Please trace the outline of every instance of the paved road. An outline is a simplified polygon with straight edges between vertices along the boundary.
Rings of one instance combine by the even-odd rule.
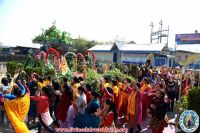
[[[150,119],[149,117],[146,121],[142,122],[141,126],[142,128],[142,129],[141,133],[151,133],[151,129],[149,128],[147,128],[150,121]],[[163,133],[175,133],[175,126],[174,125],[170,125],[169,123],[168,127],[165,128]],[[2,125],[0,125],[0,132],[1,132],[4,133],[15,133],[10,130],[6,130],[5,132],[5,130],[2,132],[1,128],[2,130]],[[37,128],[33,128],[35,129],[31,129],[30,132],[31,133],[37,133],[37,131],[38,133]],[[170,120],[170,122],[174,122],[175,119],[172,117]],[[171,113],[170,115],[172,115]]]
[[[141,128],[142,126],[142,130],[141,133],[151,133],[151,129],[149,128],[147,128],[147,127],[149,123],[150,119],[147,119],[146,121],[142,123]],[[169,123],[168,127],[165,128],[163,133],[175,133],[175,126],[174,125],[170,125]],[[29,132],[32,133],[37,133],[37,129],[33,129]],[[174,118],[170,120],[170,122],[174,122],[175,119]]]

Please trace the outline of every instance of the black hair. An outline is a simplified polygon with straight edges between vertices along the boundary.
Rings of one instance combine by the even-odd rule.
[[[74,76],[73,81],[76,83],[80,83],[80,82],[79,78],[75,77]]]
[[[42,83],[44,82],[43,77],[39,77],[38,81]]]
[[[113,86],[117,86],[117,81],[115,80],[112,81]]]
[[[107,99],[105,100],[107,101],[105,101],[107,105],[110,105],[110,107],[109,111],[112,111],[114,114],[114,119],[115,123],[118,117],[117,110],[115,103],[109,98]]]
[[[42,88],[42,89],[47,96],[48,96],[49,100],[50,107],[53,107],[54,103],[56,99],[53,87],[49,85]]]
[[[129,78],[127,78],[127,82],[130,83],[131,83],[131,79]]]
[[[113,89],[112,89],[109,87],[106,88],[110,94],[113,94]]]
[[[87,90],[90,91],[92,90],[92,86],[91,85],[87,83],[86,86]]]
[[[49,80],[52,80],[52,76],[47,76],[48,81]]]
[[[106,75],[104,78],[105,81],[109,82],[109,79]]]
[[[78,89],[80,91],[85,92],[85,89],[81,86],[79,86]]]
[[[66,83],[64,83],[63,87],[66,91],[67,96],[69,96],[72,101],[73,99],[73,91],[71,87]]]
[[[27,79],[23,78],[22,77],[21,82],[26,81],[26,80]]]
[[[61,90],[61,85],[60,84],[57,80],[53,80],[52,83],[54,90]]]
[[[9,81],[7,77],[3,77],[1,81],[1,83],[5,86],[7,86],[9,82]]]
[[[38,84],[36,80],[33,80],[30,85],[29,87],[30,89],[30,95],[33,96],[35,95],[36,91],[40,90],[39,89]]]
[[[146,83],[147,81],[147,84],[150,84],[150,82],[148,78],[146,77],[143,78]]]
[[[82,78],[84,77],[82,77],[77,78],[81,81],[85,80]]]
[[[142,84],[138,83],[135,85],[140,89],[141,89],[141,85]]]
[[[13,92],[15,96],[20,97],[22,96],[22,92],[20,88],[18,87],[16,88],[14,88]]]
[[[12,80],[11,75],[9,74],[7,74],[7,78],[10,83]]]
[[[38,86],[38,84],[37,80],[33,80],[31,83],[31,86]]]
[[[67,79],[67,77],[63,77],[63,81],[65,84],[68,80]]]
[[[91,94],[93,96],[96,98],[100,97],[100,93],[99,95],[97,91],[92,91]]]
[[[120,82],[121,82],[121,79],[119,77],[115,77],[116,80]]]

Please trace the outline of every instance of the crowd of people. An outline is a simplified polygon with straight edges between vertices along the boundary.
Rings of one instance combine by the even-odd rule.
[[[95,89],[81,77],[75,77],[71,80],[69,82],[65,76],[62,80],[54,79],[50,76],[47,76],[46,78],[34,76],[28,81],[23,78],[17,78],[19,77],[12,78],[8,76],[2,78],[0,88],[0,116],[1,123],[8,127],[5,128],[12,128],[17,133],[24,133],[29,132],[28,125],[34,123],[38,125],[38,131],[39,133],[45,130],[51,133],[55,132],[55,128],[68,128],[72,127],[83,128],[87,127],[98,128],[124,127],[125,123],[127,123],[130,133],[138,133],[142,131],[141,124],[148,118],[152,118],[148,127],[152,129],[152,133],[162,133],[164,129],[168,125],[167,112],[174,112],[174,102],[179,99],[179,89],[182,88],[181,94],[186,96],[191,88],[191,79],[186,70],[182,77],[179,67],[174,69],[163,66],[155,72],[154,72],[151,67],[146,67],[137,69],[137,78],[132,82],[130,78],[125,77],[121,79],[117,76],[113,80],[106,76],[99,80],[100,90]],[[182,85],[180,88],[180,81],[182,81]]]

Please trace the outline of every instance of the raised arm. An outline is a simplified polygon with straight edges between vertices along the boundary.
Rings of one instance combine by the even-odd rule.
[[[7,94],[3,95],[1,91],[0,94],[0,96],[2,96],[7,99],[11,100],[16,98],[16,96],[12,94]]]
[[[17,84],[20,88],[22,92],[22,95],[24,95],[26,91],[26,88],[21,84],[23,83],[19,82]]]
[[[100,85],[100,91],[104,93],[105,91],[105,89],[101,83]]]

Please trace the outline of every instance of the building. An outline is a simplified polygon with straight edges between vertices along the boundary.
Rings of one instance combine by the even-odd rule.
[[[195,54],[200,53],[200,44],[185,44],[183,45],[176,45],[176,49],[175,56],[176,57],[175,60],[177,62],[182,62],[188,59],[189,56]]]
[[[40,50],[40,45],[38,44],[34,44],[30,43],[32,44],[23,45],[19,44],[21,45],[15,45],[8,43],[10,44],[4,43],[0,43],[0,64],[1,62],[14,61],[22,61],[27,59],[27,56],[29,52],[32,52],[34,54],[38,53]]]
[[[144,44],[126,43],[116,43],[112,44],[107,44],[97,45],[89,49],[89,50],[93,51],[96,56],[96,58],[97,62],[101,62],[106,63],[116,62],[124,64],[139,64],[137,65],[145,64],[148,58],[149,53],[150,54],[153,54],[153,59],[152,61],[153,65],[158,66],[162,65],[173,66],[175,57],[171,55],[170,54],[167,44]]]
[[[179,65],[179,62],[183,62],[187,60],[191,55],[200,53],[200,34],[196,32],[195,33],[187,34],[176,34],[175,37],[175,43],[176,41],[175,48],[175,61],[176,65]]]

